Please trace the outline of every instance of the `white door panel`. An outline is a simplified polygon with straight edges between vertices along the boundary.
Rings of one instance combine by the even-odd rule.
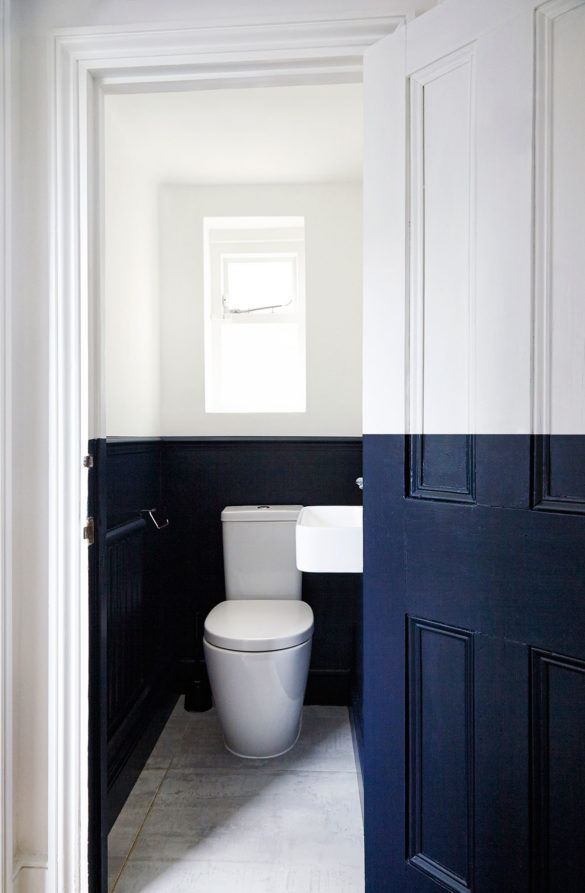
[[[532,70],[530,13],[525,11],[501,23],[503,9],[499,6],[486,18],[485,5],[469,4],[462,22],[450,30],[448,23],[431,30],[424,18],[409,25],[407,36],[409,75],[411,106],[409,155],[412,174],[410,181],[410,305],[411,335],[408,367],[411,433],[513,433],[530,431],[531,393],[531,270]],[[454,5],[436,11],[436,25],[442,11],[449,20]],[[507,4],[509,13],[527,4]],[[454,47],[454,36],[465,42]],[[472,39],[474,19],[477,37]]]
[[[475,245],[472,240],[474,209],[474,53],[472,45],[431,63],[410,76],[409,204],[410,214],[410,353],[409,358],[410,430],[440,433],[464,433],[472,430],[472,392],[474,276],[473,271]]]
[[[531,13],[534,7],[534,0],[465,0],[444,0],[426,14],[409,23],[408,28],[407,53],[406,65],[409,72],[415,71],[469,43],[477,41],[481,36],[523,11]]]
[[[534,406],[535,428],[538,433],[572,434],[585,432],[585,297],[584,288],[585,202],[585,169],[583,163],[585,152],[585,3],[574,0],[553,0],[538,7],[536,24],[535,78],[536,82],[535,147],[535,247],[534,279],[535,299],[535,367]]]
[[[476,252],[475,335],[475,378],[476,432],[490,434],[529,433],[531,429],[532,261],[532,14],[525,12],[485,35],[477,43],[476,114],[476,214],[474,223]]]
[[[583,433],[585,429],[585,330],[582,292],[585,225],[585,178],[582,161],[585,138],[585,4],[580,0],[555,0],[538,6],[527,0],[489,3],[448,0],[369,50],[365,65],[364,277],[364,433]]]
[[[406,127],[404,74],[405,29],[401,28],[367,50],[364,61],[364,127],[366,135],[364,147],[364,207],[363,430],[368,433],[402,433],[405,429],[405,413],[404,390],[406,319],[405,293],[406,283],[405,258],[405,139]]]

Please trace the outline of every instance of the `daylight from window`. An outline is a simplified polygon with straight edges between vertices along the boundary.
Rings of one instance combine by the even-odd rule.
[[[204,267],[205,393],[205,412],[279,413],[302,412],[306,410],[304,219],[299,217],[204,218],[205,263]]]

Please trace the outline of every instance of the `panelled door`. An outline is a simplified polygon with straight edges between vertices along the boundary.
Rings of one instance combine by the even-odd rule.
[[[579,893],[585,886],[585,197],[585,2],[563,0],[537,4],[523,0],[447,0],[371,49],[366,64],[364,542],[364,754],[367,893],[428,893],[444,889],[465,893]]]

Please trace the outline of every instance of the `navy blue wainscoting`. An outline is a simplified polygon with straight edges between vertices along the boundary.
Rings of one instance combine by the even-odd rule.
[[[107,750],[108,818],[111,827],[135,782],[175,702],[174,675],[178,658],[176,620],[172,595],[163,590],[163,571],[168,558],[169,539],[167,530],[158,531],[143,510],[156,508],[164,513],[161,485],[161,447],[159,441],[107,442],[106,497],[107,527],[102,592],[105,610],[107,665]]]
[[[561,437],[434,435],[409,439],[401,436],[368,435],[364,439],[364,515],[365,537],[363,657],[363,700],[366,893],[429,893],[446,889],[463,893],[579,893],[583,888],[585,853],[582,843],[585,802],[585,437]]]
[[[362,438],[302,439],[240,438],[164,439],[162,443],[162,487],[171,522],[165,588],[173,593],[179,614],[178,633],[184,685],[205,673],[202,651],[203,622],[210,609],[225,598],[220,511],[227,505],[250,504],[361,504],[361,493],[354,481],[362,472]],[[315,615],[315,628],[306,702],[322,704],[349,704],[356,647],[356,620],[361,612],[361,574],[305,574],[303,578],[303,598],[311,605]]]
[[[96,616],[107,656],[107,681],[103,712],[107,719],[107,771],[109,824],[113,822],[141,770],[179,692],[185,692],[191,709],[206,709],[206,675],[202,649],[203,621],[213,606],[225,598],[220,511],[228,504],[296,503],[301,504],[360,504],[361,494],[354,481],[362,472],[362,438],[304,439],[172,438],[168,439],[113,439],[107,441],[107,473],[102,481],[107,521],[100,578],[101,594]],[[305,574],[302,594],[315,613],[315,630],[306,702],[323,704],[354,704],[355,713],[361,718],[360,628],[361,614],[361,575]],[[169,527],[158,532],[143,510],[156,508],[171,521]]]

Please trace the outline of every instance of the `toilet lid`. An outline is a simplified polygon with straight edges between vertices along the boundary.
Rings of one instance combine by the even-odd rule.
[[[311,637],[313,630],[313,612],[309,605],[299,600],[241,599],[223,601],[213,608],[206,618],[204,628],[206,642],[228,650],[256,652],[281,650],[301,644]]]

